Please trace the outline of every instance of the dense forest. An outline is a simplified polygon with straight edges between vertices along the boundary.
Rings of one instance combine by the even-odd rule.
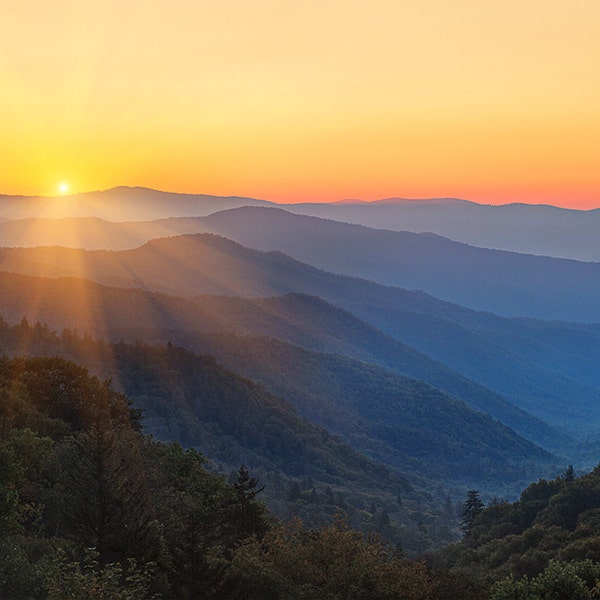
[[[600,539],[597,534],[600,505],[600,469],[576,478],[572,467],[555,479],[542,479],[526,488],[516,503],[493,499],[486,508],[479,492],[471,489],[457,511],[462,513],[462,541],[440,549],[440,527],[446,527],[447,544],[456,538],[457,510],[451,503],[444,512],[418,479],[404,479],[357,455],[317,428],[313,428],[257,385],[221,368],[212,358],[169,346],[109,344],[67,331],[58,335],[44,326],[22,323],[11,326],[1,321],[0,342],[4,357],[0,359],[0,596],[12,598],[358,598],[535,600],[545,598],[592,599],[600,589]],[[135,392],[131,397],[61,355],[78,354],[82,363],[109,365],[117,387]],[[184,401],[184,397],[197,397],[199,384],[203,384],[201,406]],[[176,379],[186,394],[167,394]],[[208,451],[191,443],[200,433]],[[284,447],[278,442],[277,431],[293,442]],[[169,412],[158,400],[163,395],[171,403]],[[221,469],[239,459],[236,469]],[[248,469],[245,458],[258,465]]]
[[[446,549],[435,558],[438,562],[477,580],[486,588],[491,587],[491,600],[554,598],[574,600],[596,598],[600,592],[600,466],[576,478],[573,468],[569,467],[561,476],[551,480],[542,479],[527,487],[515,503],[495,502],[486,508],[481,505],[469,514],[467,509],[463,515],[464,537],[460,543]]]
[[[40,324],[30,325],[25,321],[11,327],[0,321],[0,346],[10,355],[62,356],[86,366],[103,379],[109,379],[144,412],[144,431],[163,441],[176,441],[184,447],[196,447],[206,454],[210,467],[230,476],[243,463],[266,484],[263,497],[276,516],[286,519],[297,515],[314,528],[330,523],[336,514],[343,513],[351,526],[367,533],[379,533],[411,555],[443,546],[457,538],[457,504],[450,499],[448,490],[440,486],[431,491],[431,482],[409,471],[407,477],[367,458],[320,427],[300,417],[289,403],[265,391],[262,387],[223,368],[211,356],[199,356],[179,347],[120,343],[110,344],[68,331],[57,334]]]
[[[5,358],[0,359],[0,521],[0,595],[7,598],[401,598],[413,599],[476,598],[476,588],[464,579],[407,559],[374,536],[365,536],[351,529],[340,517],[320,529],[307,529],[298,520],[284,523],[272,518],[259,498],[263,486],[242,465],[231,483],[204,468],[205,459],[199,451],[158,441],[141,432],[140,416],[126,397],[73,363],[60,358]]]

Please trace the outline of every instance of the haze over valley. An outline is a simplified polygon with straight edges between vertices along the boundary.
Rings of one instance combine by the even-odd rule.
[[[323,507],[298,505],[307,476],[317,496],[325,489],[337,489],[355,527],[370,528],[359,508],[367,502],[384,507],[393,525],[386,534],[412,552],[439,547],[455,538],[456,522],[443,503],[458,503],[465,489],[511,498],[536,477],[553,477],[570,463],[587,470],[594,465],[600,438],[600,347],[598,263],[478,248],[436,235],[403,231],[401,213],[385,230],[295,213],[299,206],[274,207],[255,200],[173,195],[140,189],[117,188],[103,193],[69,197],[56,217],[26,217],[28,211],[52,206],[53,198],[20,198],[1,205],[0,292],[0,342],[6,354],[66,357],[113,381],[143,411],[146,432],[203,450],[218,471],[244,464],[268,483],[267,503],[281,518],[295,513],[318,526],[327,517]],[[409,514],[422,514],[425,501],[431,514],[429,527],[418,529]],[[445,212],[457,203],[440,200],[430,204]],[[372,206],[371,213],[403,203],[383,203]],[[106,220],[105,209],[128,219]],[[356,205],[330,205],[331,211]],[[406,498],[394,506],[393,496]]]
[[[33,207],[50,206],[56,199],[20,198],[5,204],[1,229],[5,248],[0,249],[0,312],[9,323],[40,322],[58,331],[70,329],[102,339],[177,343],[199,353],[206,350],[231,368],[285,396],[290,393],[265,365],[236,361],[226,345],[279,344],[280,352],[318,352],[371,365],[391,377],[406,376],[428,383],[468,407],[487,414],[550,452],[574,460],[581,440],[598,432],[600,329],[594,323],[599,298],[597,264],[479,249],[435,236],[370,228],[299,215],[252,200],[173,195],[140,189],[117,188],[103,193],[69,197],[61,201],[64,209],[87,217],[60,212],[58,218],[20,219]],[[169,209],[179,216],[158,220],[110,221],[89,215],[94,210],[103,215],[103,201],[111,212],[119,205],[121,216],[157,215]],[[464,299],[463,306],[440,298],[458,295]],[[432,203],[444,210],[456,202],[439,200]],[[370,215],[390,206],[390,202],[373,205]],[[205,341],[221,335],[216,347]],[[61,231],[66,245],[56,244]],[[331,205],[332,210],[353,205]]]

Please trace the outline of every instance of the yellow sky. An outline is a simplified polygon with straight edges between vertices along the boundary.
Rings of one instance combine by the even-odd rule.
[[[600,1],[591,0],[126,0],[0,0],[0,193],[55,194],[64,182],[75,192],[124,185],[141,185],[165,190],[260,197],[280,201],[310,201],[358,198],[455,196],[482,202],[530,201],[584,207],[600,206]]]

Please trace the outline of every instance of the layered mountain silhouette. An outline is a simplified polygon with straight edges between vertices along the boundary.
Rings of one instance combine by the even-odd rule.
[[[475,309],[493,312],[500,315],[588,322],[600,321],[600,264],[528,255],[473,247],[431,234],[385,231],[308,217],[294,216],[280,209],[246,207],[212,215],[204,220],[208,225],[207,230],[235,240],[244,245],[261,250],[280,250],[299,260],[332,272],[370,279],[383,284],[424,291],[440,298]]]
[[[376,360],[376,350],[367,346],[382,339],[366,339],[364,350],[357,346],[368,327],[357,331],[358,319],[342,314],[341,330],[353,324],[356,329],[345,339],[335,337],[335,323],[318,338],[315,322],[310,329],[302,326],[307,310],[302,314],[300,304],[306,303],[310,313],[312,304],[324,302],[310,297],[288,297],[292,303],[285,309],[286,298],[255,301],[222,297],[206,297],[184,300],[141,291],[109,288],[78,279],[48,279],[0,274],[0,312],[10,322],[19,313],[46,322],[60,330],[78,329],[83,332],[103,335],[108,339],[144,339],[160,342],[169,341],[169,347],[184,346],[201,353],[210,353],[228,367],[263,384],[271,392],[293,404],[303,416],[341,436],[346,443],[397,472],[449,482],[494,481],[500,484],[524,480],[543,465],[556,464],[558,459],[484,413],[471,408],[426,383],[332,353],[319,354],[271,337],[241,336],[240,332],[261,329],[281,337],[300,337],[305,343],[357,354]],[[472,396],[478,395],[488,406],[526,424],[549,439],[553,433],[550,428],[512,407],[509,403],[390,339],[388,345],[397,352],[386,359],[438,378]],[[157,405],[156,397],[170,397],[162,388],[171,388],[167,380],[156,386],[146,384],[146,397],[139,407],[152,410],[150,425],[166,437],[175,435],[155,416],[176,409]],[[86,364],[118,381],[123,381],[118,354],[90,352]],[[175,438],[187,444],[195,443],[191,416],[186,419],[183,411]],[[35,328],[30,339],[23,335],[15,352],[28,352],[37,344]],[[166,370],[165,379],[172,378],[171,368],[136,358],[141,364],[135,369]],[[123,384],[123,390],[135,398],[144,394]],[[191,402],[189,394],[180,394],[177,406]],[[203,416],[210,420],[229,419],[226,415]],[[197,369],[190,357],[187,363],[190,373]],[[135,350],[129,350],[129,360],[134,360]],[[185,373],[174,380],[178,382],[188,377]],[[35,301],[41,297],[45,299],[41,306]],[[80,361],[85,352],[76,354]]]
[[[155,237],[201,232],[220,234],[248,247],[260,250],[279,250],[299,260],[330,272],[369,279],[383,284],[423,291],[457,304],[502,315],[554,320],[593,322],[600,321],[600,264],[479,248],[451,241],[436,235],[376,230],[361,226],[296,215],[281,209],[254,206],[222,211],[206,217],[164,219],[145,223],[135,222],[110,223],[96,219],[30,220],[0,222],[0,244],[20,246],[54,244],[93,249],[132,249]]]
[[[391,199],[366,203],[352,202],[325,204],[299,204],[286,207],[290,212],[368,226],[373,228],[420,233],[429,232],[475,246],[585,261],[600,261],[600,238],[597,233],[600,226],[600,210],[580,210],[566,209],[553,206],[512,203],[495,206],[448,198],[419,200]]]
[[[489,314],[476,312],[418,293],[379,285],[369,281],[331,274],[294,260],[281,253],[255,251],[216,235],[202,234],[154,240],[137,249],[117,252],[76,250],[61,248],[0,249],[0,268],[10,272],[57,277],[79,274],[104,285],[145,289],[189,298],[202,294],[259,298],[299,293],[318,297],[361,318],[349,323],[350,314],[340,317],[341,312],[324,302],[289,299],[247,302],[242,312],[239,299],[221,298],[218,302],[220,312],[209,317],[200,312],[198,301],[186,303],[181,298],[177,309],[171,307],[160,314],[162,329],[194,328],[199,323],[210,323],[216,329],[231,321],[240,332],[272,335],[316,350],[346,354],[425,380],[458,397],[465,393],[463,386],[451,387],[444,378],[432,376],[425,367],[407,371],[394,346],[399,340],[445,363],[468,378],[507,397],[511,401],[546,421],[580,432],[582,427],[587,429],[599,410],[597,365],[600,354],[600,328],[592,325],[576,325],[505,319]],[[491,413],[524,434],[527,430],[481,404],[481,394],[475,393],[463,399],[471,405]],[[140,299],[141,307],[148,303],[152,309],[160,304],[153,295],[151,300]],[[195,318],[177,321],[191,312]],[[354,331],[356,343],[347,341]],[[333,327],[337,331],[327,338]]]
[[[573,210],[544,205],[510,204],[494,206],[450,198],[412,200],[395,198],[370,202],[350,200],[331,203],[285,204],[286,211],[302,215],[313,216],[380,229],[421,233],[434,233],[453,240],[480,247],[585,261],[600,261],[600,238],[597,233],[600,222],[600,210]],[[244,206],[279,206],[272,202],[240,197],[224,197],[195,194],[179,194],[143,188],[118,187],[100,192],[92,192],[57,198],[0,196],[0,223],[8,219],[28,219],[42,217],[92,217],[115,221],[145,221],[173,217],[205,216],[218,211]],[[76,247],[123,249],[123,240],[112,239],[112,246],[86,245]],[[14,234],[10,228],[0,228],[0,236],[10,240]],[[23,224],[16,227],[25,226],[25,239],[20,245],[29,245],[27,225]],[[36,232],[42,240],[49,235],[38,227]],[[39,241],[32,245],[55,244],[56,241]],[[175,233],[193,233],[197,231],[175,230]],[[146,237],[133,244],[137,245],[152,238]],[[167,233],[158,233],[154,238]]]
[[[600,264],[549,256],[594,257],[591,230],[580,224],[581,211],[564,211],[550,207],[487,207],[448,198],[422,202],[395,200],[278,207],[261,200],[167,193],[139,188],[120,188],[59,198],[1,197],[0,207],[0,352],[68,357],[109,378],[144,411],[147,430],[158,437],[203,449],[218,469],[234,470],[241,462],[259,471],[273,489],[269,499],[284,517],[298,510],[308,519],[327,516],[317,504],[327,496],[327,510],[345,506],[353,522],[371,532],[374,515],[388,513],[412,550],[427,547],[425,526],[434,528],[442,511],[452,518],[451,494],[472,488],[511,494],[537,476],[554,476],[567,461],[586,467],[594,463],[600,419],[600,323]],[[544,256],[505,251],[518,249]],[[453,536],[449,529],[435,540]]]

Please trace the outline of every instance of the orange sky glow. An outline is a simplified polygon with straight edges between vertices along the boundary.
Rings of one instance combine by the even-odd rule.
[[[0,12],[0,193],[34,195],[74,193],[123,185],[137,185],[178,192],[249,196],[282,202],[399,197],[458,197],[485,203],[530,202],[581,208],[600,207],[600,35],[600,3],[595,0],[310,0],[52,0],[2,0]]]

